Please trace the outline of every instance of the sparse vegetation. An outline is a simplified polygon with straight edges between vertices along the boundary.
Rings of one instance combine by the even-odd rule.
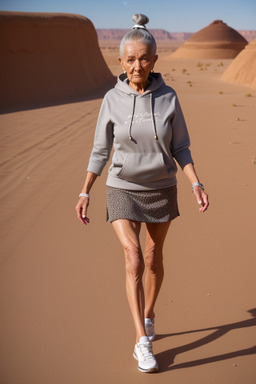
[[[256,156],[253,156],[252,161],[251,160],[252,165],[256,165]]]
[[[211,63],[205,63],[205,64],[201,62],[198,62],[197,65],[198,69],[199,67],[202,72],[204,70],[205,72],[208,68],[209,67],[213,64]]]
[[[171,82],[176,80],[170,75],[172,74],[169,73],[164,73],[163,75],[163,79],[164,78],[166,82]]]
[[[192,82],[191,81],[187,81],[188,86],[192,87]]]
[[[187,70],[188,69],[182,69],[182,73],[185,74],[186,74]]]
[[[219,95],[220,93],[222,96],[223,92],[224,91],[219,91]]]
[[[235,103],[233,103],[232,102],[231,107],[236,107],[238,105]]]
[[[250,93],[245,93],[244,96],[247,97],[252,97],[252,94]]]
[[[220,67],[224,65],[223,62],[221,62],[216,66]]]

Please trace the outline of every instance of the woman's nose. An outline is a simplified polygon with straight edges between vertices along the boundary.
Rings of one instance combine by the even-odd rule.
[[[134,64],[134,68],[138,70],[139,69],[141,68],[141,64],[140,60],[135,60]]]

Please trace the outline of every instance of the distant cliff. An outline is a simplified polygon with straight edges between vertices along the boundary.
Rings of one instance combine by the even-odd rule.
[[[256,30],[238,30],[239,33],[249,42],[256,38]]]
[[[150,31],[154,36],[157,40],[161,41],[176,40],[185,41],[189,39],[193,34],[188,32],[169,32],[165,30],[161,29],[150,29]],[[98,35],[98,39],[102,41],[103,40],[121,40],[124,35],[130,30],[128,29],[96,29]],[[239,33],[249,42],[256,38],[256,30],[238,30]]]
[[[186,40],[191,37],[194,33],[187,33],[183,32],[177,33],[172,33],[162,29],[150,29],[150,31],[154,36],[156,40]],[[121,40],[122,38],[130,29],[96,29],[98,35],[98,39],[101,40]]]

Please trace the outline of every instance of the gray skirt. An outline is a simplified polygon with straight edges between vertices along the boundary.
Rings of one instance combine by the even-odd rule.
[[[111,222],[121,219],[126,219],[134,221],[149,223],[161,223],[168,222],[176,218],[179,214],[177,199],[177,185],[171,187],[162,189],[146,191],[140,191],[120,189],[107,186],[107,219]]]

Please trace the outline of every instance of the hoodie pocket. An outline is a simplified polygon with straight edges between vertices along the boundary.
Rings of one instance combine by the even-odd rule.
[[[139,181],[147,182],[151,182],[160,180],[168,178],[169,174],[165,165],[162,153],[126,153],[123,165],[117,176],[128,181],[135,182],[141,182]]]

